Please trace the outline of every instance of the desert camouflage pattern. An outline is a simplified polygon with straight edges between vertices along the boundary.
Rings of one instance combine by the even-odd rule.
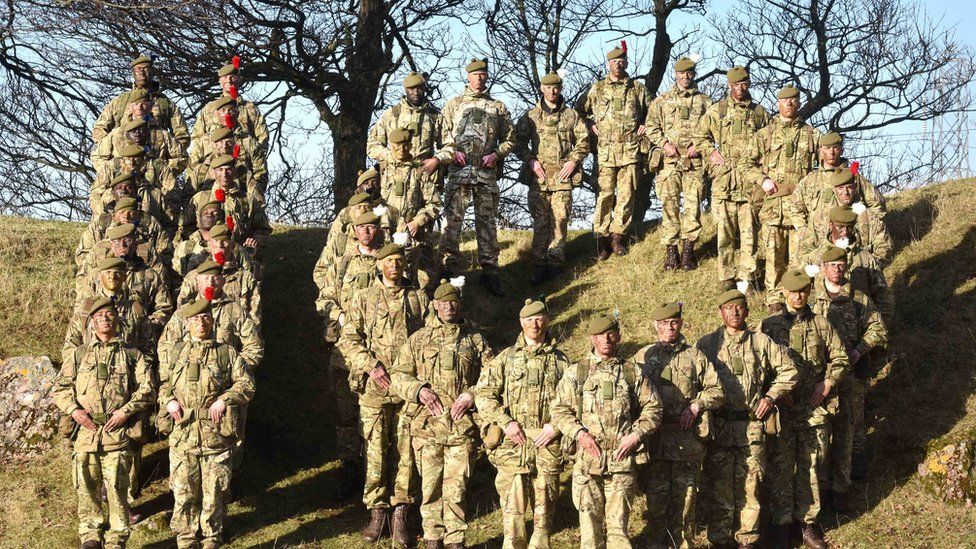
[[[443,151],[444,121],[442,114],[435,106],[428,102],[415,107],[404,97],[398,104],[384,111],[377,122],[370,130],[367,141],[367,156],[381,163],[390,161],[392,157],[388,146],[389,142],[388,135],[395,129],[401,128],[409,131],[411,135],[411,152],[416,159],[424,160],[435,156],[445,164],[451,161],[452,153]]]
[[[180,144],[184,153],[188,149],[190,142],[190,135],[183,116],[178,106],[174,103],[161,91],[155,89],[150,91],[152,101],[150,125],[155,128],[163,129],[171,133]],[[114,98],[105,106],[94,124],[92,134],[93,141],[97,144],[114,129],[125,125],[131,118],[128,106],[130,93],[135,90],[135,86],[130,90],[122,93]]]

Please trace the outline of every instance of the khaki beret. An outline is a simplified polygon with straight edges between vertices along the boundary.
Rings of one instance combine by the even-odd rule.
[[[111,297],[102,296],[95,299],[89,306],[86,313],[90,316],[94,314],[98,311],[102,309],[110,307],[114,310],[115,308],[115,304]]]
[[[619,47],[615,47],[609,51],[606,55],[607,60],[612,60],[622,58],[627,58],[627,51]]]
[[[212,207],[219,210],[224,209],[222,204],[214,198],[213,199],[212,195],[207,196],[207,200],[199,208],[199,212],[201,213],[205,210]]]
[[[400,128],[396,128],[389,133],[389,142],[397,144],[401,144],[409,142],[411,136],[409,131],[405,129]]]
[[[134,234],[135,230],[135,224],[127,223],[119,225],[108,230],[106,234],[107,239],[112,240],[120,239]]]
[[[218,71],[218,77],[221,77],[233,74],[238,74],[239,70],[232,64],[224,64]]]
[[[732,289],[724,292],[717,297],[717,306],[720,308],[729,303],[739,303],[743,305],[747,305],[747,298],[743,293],[736,289]]]
[[[524,306],[520,309],[519,316],[522,319],[534,316],[544,315],[548,315],[548,309],[544,299],[540,297],[537,301],[531,298],[527,298],[524,303]]]
[[[540,81],[541,85],[552,85],[557,86],[562,85],[563,81],[561,76],[555,72],[551,72],[542,77]]]
[[[214,101],[213,106],[215,110],[230,106],[235,107],[237,106],[237,101],[233,97],[229,96],[222,96]]]
[[[222,266],[215,261],[211,259],[207,259],[207,260],[201,263],[196,269],[196,274],[222,274]]]
[[[223,154],[215,157],[211,160],[209,167],[213,169],[226,166],[234,166],[236,161],[232,155]]]
[[[361,172],[357,179],[357,186],[361,185],[367,181],[372,179],[376,179],[380,177],[379,172],[375,169],[371,168]]]
[[[465,68],[466,72],[468,73],[480,71],[486,71],[488,68],[488,58],[479,59],[473,58],[469,64]]]
[[[138,203],[136,199],[132,197],[122,197],[116,201],[114,209],[115,212],[134,210],[136,210],[138,206]]]
[[[791,85],[788,85],[783,88],[777,93],[777,99],[785,99],[799,97],[799,93],[798,89]]]
[[[597,335],[612,331],[619,331],[620,329],[618,320],[612,315],[601,313],[590,318],[587,328],[587,335]]]
[[[411,88],[420,86],[426,84],[426,77],[422,73],[414,72],[409,72],[403,81],[403,88]]]
[[[821,257],[821,261],[825,263],[847,260],[847,255],[844,249],[832,245],[825,250]]]
[[[433,298],[437,301],[460,301],[460,289],[451,284],[448,280],[442,279],[439,286],[435,290]]]
[[[109,257],[100,261],[97,266],[97,272],[113,270],[118,270],[122,271],[126,270],[126,263],[123,259],[115,257]]]
[[[376,260],[378,261],[394,255],[404,255],[404,248],[394,243],[390,243],[382,247],[375,255]]]
[[[152,59],[144,55],[140,55],[131,62],[131,67],[135,67],[142,64],[151,64],[153,63]]]
[[[368,193],[358,193],[351,196],[347,203],[347,206],[353,206],[369,202],[371,199],[371,195]]]
[[[806,274],[805,270],[799,269],[792,269],[785,272],[782,278],[781,283],[782,288],[788,291],[794,292],[801,291],[809,287],[812,283],[812,278]]]
[[[650,316],[651,319],[657,321],[673,318],[682,318],[682,307],[680,303],[676,302],[661,303],[658,307],[651,311]]]
[[[230,240],[232,236],[231,232],[225,223],[220,223],[213,226],[210,230],[209,236],[211,240],[221,241]]]
[[[229,138],[233,138],[233,130],[225,126],[221,126],[216,129],[211,133],[210,138],[212,142],[217,142]]]
[[[122,148],[119,152],[120,157],[130,158],[143,157],[145,153],[145,149],[141,146],[136,144],[131,144]]]
[[[681,57],[675,62],[674,67],[675,72],[687,72],[694,71],[696,67],[696,63],[689,58],[685,57]]]
[[[829,182],[832,187],[836,187],[848,184],[853,182],[854,177],[849,168],[839,168],[832,173],[829,179]]]
[[[150,100],[150,95],[148,91],[144,89],[140,88],[136,88],[130,92],[128,98],[127,105],[142,101]]]
[[[850,206],[834,206],[829,212],[829,219],[836,224],[847,225],[852,225],[856,223],[858,219],[858,215],[854,212]]]
[[[130,183],[134,184],[135,182],[136,172],[125,172],[117,175],[112,179],[111,184],[113,187],[121,183]]]
[[[136,130],[142,127],[146,126],[147,122],[144,118],[134,118],[127,123],[124,127],[123,131],[127,132]]]
[[[369,224],[380,225],[380,217],[371,211],[368,211],[356,217],[353,221],[354,226]]]
[[[834,146],[843,144],[843,138],[840,133],[834,132],[829,132],[820,139],[820,146]]]
[[[180,316],[184,318],[188,318],[202,314],[211,314],[212,305],[207,299],[197,299],[184,306],[179,312]]]
[[[741,82],[749,79],[750,76],[746,68],[741,66],[735,66],[727,72],[727,78],[729,83]]]

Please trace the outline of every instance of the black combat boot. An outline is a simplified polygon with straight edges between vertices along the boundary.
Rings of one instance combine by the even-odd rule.
[[[681,262],[681,266],[682,270],[689,271],[693,270],[697,268],[697,261],[694,254],[694,243],[689,240],[685,239],[682,241]]]
[[[102,549],[102,545],[100,541],[94,540],[89,540],[80,545],[80,549]]]
[[[667,245],[666,250],[666,257],[664,263],[664,271],[670,271],[676,270],[679,268],[680,260],[677,245]]]
[[[426,540],[426,549],[444,549],[443,540]]]
[[[387,525],[388,519],[388,509],[384,508],[375,508],[371,510],[371,516],[368,524],[362,532],[364,540],[373,544],[381,538]]]
[[[407,522],[408,506],[405,504],[399,504],[394,507],[392,518],[392,536],[394,547],[403,548],[409,547],[411,541],[408,530]]]

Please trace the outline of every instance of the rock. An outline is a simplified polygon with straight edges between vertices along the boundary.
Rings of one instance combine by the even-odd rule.
[[[58,441],[58,424],[61,413],[54,403],[51,392],[58,372],[47,356],[25,356],[11,358],[0,364],[0,462],[30,459],[50,449]]]
[[[929,445],[929,450],[923,462],[918,465],[918,473],[924,485],[943,500],[968,503],[976,499],[976,484],[974,476],[974,464],[976,464],[976,440],[953,437],[948,440],[944,439],[935,441]]]

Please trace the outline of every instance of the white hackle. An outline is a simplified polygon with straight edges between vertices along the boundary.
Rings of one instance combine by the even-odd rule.
[[[850,246],[850,242],[848,238],[844,237],[840,238],[838,238],[834,243],[836,247],[846,250]]]
[[[449,279],[449,283],[456,288],[460,289],[464,287],[465,281],[464,275],[455,277]]]
[[[747,291],[749,286],[749,282],[746,280],[739,280],[736,284],[736,289],[741,293],[745,294]]]
[[[568,74],[567,70],[563,68],[561,68],[556,70],[556,74],[562,79],[565,79]]]
[[[812,278],[816,276],[820,271],[820,267],[813,264],[809,264],[804,267],[804,270],[808,276]]]
[[[372,211],[375,215],[379,217],[383,217],[388,211],[388,207],[384,205],[379,205],[375,207],[374,207]]]
[[[851,207],[853,212],[859,216],[867,210],[866,206],[861,202],[855,202]]]
[[[688,55],[688,58],[695,63],[698,63],[701,59],[702,57],[700,53],[692,53]]]
[[[394,243],[400,246],[405,246],[409,243],[410,239],[410,234],[407,232],[398,232],[393,234],[393,239]]]

